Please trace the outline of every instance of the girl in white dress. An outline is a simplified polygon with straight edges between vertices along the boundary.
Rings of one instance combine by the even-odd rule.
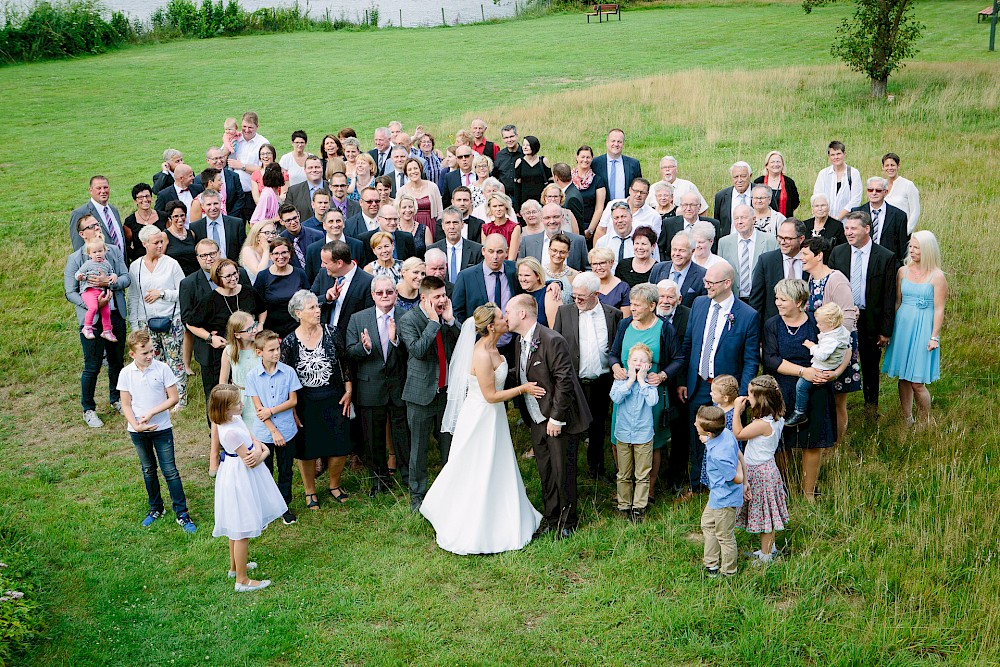
[[[209,401],[209,417],[213,425],[217,427],[224,458],[220,466],[215,485],[215,525],[212,537],[227,536],[230,541],[230,563],[229,576],[236,579],[235,592],[246,592],[259,590],[271,584],[270,580],[250,580],[246,572],[256,568],[256,563],[248,562],[248,538],[257,537],[269,523],[283,515],[287,506],[266,466],[259,466],[270,452],[266,445],[252,437],[241,417],[243,406],[240,389],[232,384],[220,384],[212,390]]]
[[[459,555],[495,553],[523,548],[529,542],[541,519],[541,515],[528,500],[512,443],[504,402],[522,394],[542,397],[546,391],[531,381],[512,389],[502,390],[508,373],[506,361],[496,348],[496,340],[509,330],[503,314],[496,305],[489,303],[476,309],[473,316],[466,321],[449,369],[449,399],[442,429],[454,433],[448,461],[425,496],[420,511],[435,528],[438,546]],[[476,334],[483,337],[476,343]]]

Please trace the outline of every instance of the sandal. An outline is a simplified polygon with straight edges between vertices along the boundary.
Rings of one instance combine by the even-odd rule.
[[[319,510],[320,506],[317,494],[305,494],[306,502],[306,508],[312,510]]]
[[[329,488],[329,493],[331,497],[332,497],[340,503],[345,503],[349,500],[350,496],[339,487]]]

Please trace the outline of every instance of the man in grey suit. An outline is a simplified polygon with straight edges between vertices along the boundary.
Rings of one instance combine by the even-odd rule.
[[[519,259],[530,256],[539,260],[544,265],[549,263],[548,249],[549,241],[557,234],[561,233],[570,239],[569,254],[565,261],[567,265],[578,271],[585,271],[590,269],[585,238],[581,235],[562,231],[563,214],[562,209],[558,204],[551,203],[545,205],[542,209],[542,220],[545,230],[541,233],[528,235],[522,238],[519,251]]]
[[[389,421],[393,444],[397,452],[408,448],[403,445],[409,442],[406,407],[402,396],[407,364],[406,350],[398,334],[397,323],[404,312],[395,307],[397,296],[395,285],[388,276],[379,276],[372,279],[371,294],[376,306],[354,313],[348,322],[346,345],[347,354],[356,364],[354,401],[360,415],[365,443],[365,460],[372,474],[372,486],[369,493],[371,498],[390,490],[387,483],[390,478],[386,455],[387,446],[385,423]],[[408,457],[398,456],[402,461],[403,482],[408,485]]]
[[[719,241],[719,255],[733,266],[735,273],[733,292],[743,301],[748,304],[753,286],[753,274],[760,254],[779,249],[775,236],[755,230],[753,209],[748,205],[739,205],[732,210],[733,232]]]
[[[294,205],[303,221],[309,219],[313,214],[312,199],[316,191],[327,188],[329,184],[323,177],[323,164],[321,158],[311,155],[306,158],[304,168],[306,180],[289,187],[286,194],[285,202]],[[339,193],[342,197],[344,192]]]
[[[447,282],[454,283],[457,279],[458,273],[483,261],[482,245],[476,242],[463,237],[463,229],[465,225],[462,219],[462,214],[460,210],[452,205],[442,211],[440,224],[444,238],[430,245],[427,249],[439,249],[445,254],[447,270]]]
[[[125,254],[125,240],[122,219],[117,209],[109,203],[110,189],[108,179],[101,175],[95,175],[90,179],[89,190],[91,196],[88,202],[71,213],[69,228],[70,242],[75,251],[84,245],[84,240],[79,232],[79,221],[86,215],[93,216],[100,225],[106,244],[118,249],[123,258]]]
[[[427,453],[431,432],[436,434],[443,464],[447,462],[451,441],[451,434],[439,431],[447,401],[448,363],[460,334],[460,328],[453,312],[451,301],[446,295],[444,282],[439,278],[425,277],[420,284],[420,303],[400,318],[398,328],[409,355],[406,371],[406,379],[402,396],[407,406],[407,416],[411,437],[407,446],[397,446],[397,454],[408,462],[408,480],[411,510],[417,512],[427,491]]]
[[[106,259],[114,268],[114,275],[103,277],[92,276],[88,280],[92,286],[109,288],[114,299],[111,314],[112,331],[118,342],[110,342],[100,336],[102,326],[98,317],[94,321],[95,336],[91,340],[79,333],[84,359],[84,366],[81,378],[81,400],[85,422],[92,428],[103,427],[103,422],[96,413],[95,392],[103,360],[107,357],[109,384],[109,402],[120,412],[120,393],[117,387],[119,374],[123,367],[123,355],[126,337],[126,310],[125,289],[130,285],[130,276],[121,251],[106,241],[107,249]],[[64,271],[64,287],[66,299],[75,306],[79,326],[82,327],[87,309],[82,299],[76,274],[80,267],[88,258],[82,245],[68,257]],[[102,237],[102,226],[93,214],[83,214],[77,220],[78,235],[82,244]],[[100,299],[102,304],[110,299]]]

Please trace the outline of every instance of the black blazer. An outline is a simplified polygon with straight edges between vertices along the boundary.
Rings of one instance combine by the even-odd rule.
[[[471,215],[464,220],[467,231],[467,238],[478,243],[482,244],[482,227],[484,221]],[[441,218],[438,218],[435,225],[434,236],[435,241],[439,241],[445,239],[445,235],[443,230]]]
[[[714,217],[720,222],[721,236],[726,236],[730,234],[732,230],[732,221],[731,214],[734,186],[730,186],[716,193],[714,203]],[[749,195],[751,187],[746,191],[749,206]]]
[[[891,336],[894,328],[896,292],[896,276],[899,266],[896,256],[888,249],[873,243],[868,263],[865,290],[866,308],[860,311],[860,317],[864,319],[863,328],[877,335]],[[829,267],[841,272],[850,280],[854,248],[848,244],[836,246],[830,253]]]
[[[370,155],[375,163],[376,171],[375,175],[376,177],[384,175],[388,172],[385,170],[390,167],[389,172],[392,171],[393,164],[390,158],[392,149],[391,145],[386,153],[385,160],[380,169],[379,164],[379,152],[377,148],[374,148],[368,151],[368,155]]]
[[[223,174],[226,192],[226,214],[235,217],[242,218],[247,199],[250,194],[243,190],[239,177],[233,170],[227,167],[223,170]],[[199,173],[194,180],[194,184],[200,187],[204,187]],[[154,187],[158,190],[174,182],[171,175],[168,183],[161,187],[156,188],[154,180]],[[249,216],[253,211],[249,211],[247,215]]]
[[[311,199],[309,195],[309,185],[308,180],[288,187],[285,199],[285,203],[289,203],[294,205],[303,221],[313,216],[313,211]],[[329,183],[324,179],[319,187],[329,190]],[[351,209],[349,199],[348,208],[349,214]]]
[[[202,325],[206,312],[206,307],[216,287],[205,277],[203,270],[199,269],[182,280],[180,284],[178,297],[181,319],[185,325],[198,326]],[[207,342],[198,337],[194,337],[193,356],[201,364],[210,364],[212,360],[211,349]],[[239,282],[244,289],[253,290],[248,276],[244,269],[239,268]],[[217,332],[224,336],[225,332]]]
[[[834,218],[828,217],[819,236],[826,239],[835,247],[841,244],[846,244],[847,242],[842,222]],[[815,223],[815,217],[803,221],[807,230],[807,239],[812,234],[812,230]]]
[[[156,201],[154,207],[155,210],[165,212],[167,203],[174,200],[180,200],[175,185],[171,185],[156,193]],[[192,197],[197,197],[205,188],[193,182],[189,188]]]
[[[689,318],[691,312],[690,308],[679,303],[675,308],[672,320],[672,324],[679,339],[683,339],[686,332]]]
[[[579,374],[580,361],[579,310],[575,304],[569,304],[558,307],[552,329],[560,334],[566,339],[569,349],[572,364],[575,372]],[[610,350],[620,323],[623,318],[623,313],[614,307],[599,303],[598,307],[602,309],[608,333],[608,352]]]
[[[482,250],[482,245],[468,239],[463,239],[461,256],[459,257],[458,270],[459,272],[472,266],[482,263],[483,259]],[[450,262],[449,250],[447,244],[447,239],[443,239],[430,245],[428,249],[434,248],[439,249],[446,254],[446,262]]]
[[[562,206],[572,213],[576,220],[580,230],[584,230],[590,221],[584,222],[584,203],[582,195],[579,190],[574,184],[570,183],[565,192],[565,200]]]
[[[345,220],[344,235],[352,238],[359,239],[363,235],[368,232],[368,227],[364,220],[363,214],[359,211]]]
[[[321,239],[308,245],[306,249],[306,265],[304,268],[310,285],[314,282],[316,277],[322,270],[322,261],[321,254],[322,248],[326,243],[326,236],[325,233]],[[354,238],[345,235],[341,238],[349,246],[353,260],[360,266],[363,261],[364,256],[363,249],[361,242]]]
[[[670,257],[670,246],[671,240],[678,232],[683,231],[685,226],[683,217],[678,215],[664,219],[662,225],[660,234],[657,241],[661,258]],[[717,254],[719,240],[723,235],[721,229],[721,223],[717,219],[704,216],[699,216],[699,221],[704,221],[711,222],[715,228],[715,239],[712,246],[712,252]]]
[[[689,309],[696,298],[707,293],[704,285],[705,269],[691,261],[680,289],[681,304]],[[671,278],[672,262],[668,260],[656,264],[651,271],[649,282],[655,285],[661,280]]]
[[[415,245],[412,234],[397,229],[394,233],[396,258],[401,262],[416,255]],[[365,266],[376,259],[374,252],[371,247],[370,242],[373,235],[381,230],[374,230],[363,234],[358,239],[362,244],[364,255],[364,263],[360,266]]]
[[[362,407],[371,407],[388,405],[403,406],[402,394],[406,375],[407,355],[405,346],[397,328],[397,344],[388,343],[388,356],[383,359],[381,342],[377,319],[378,313],[374,306],[352,314],[347,325],[346,342],[346,353],[356,367],[355,377],[357,381],[353,395],[355,403]],[[371,340],[371,351],[366,350],[361,342],[362,332],[367,329]],[[397,326],[404,312],[396,307],[392,316]]]
[[[882,206],[883,213],[880,219],[881,234],[880,235],[879,244],[893,252],[899,262],[903,262],[907,259],[909,251],[908,247],[910,235],[907,231],[908,218],[905,212],[900,209],[884,202]],[[864,212],[871,216],[871,203],[867,202],[851,210]]]
[[[225,215],[222,218],[226,239],[226,254],[227,258],[239,263],[239,256],[243,245],[246,239],[246,225],[241,218]],[[190,230],[200,239],[210,238],[207,232],[207,217],[190,222]]]
[[[749,305],[760,314],[760,324],[778,314],[777,308],[774,302],[775,295],[774,288],[777,282],[785,278],[784,273],[783,255],[779,249],[761,254],[754,269]],[[808,273],[803,271],[803,279],[808,281],[809,277]]]
[[[787,194],[786,211],[782,213],[787,217],[793,217],[796,209],[800,203],[800,197],[795,182],[786,174],[784,178]],[[771,204],[772,209],[780,212],[780,190],[773,190]],[[767,176],[763,175],[753,180],[753,185],[763,184]]]
[[[357,312],[375,306],[371,293],[372,276],[365,272],[361,268],[357,268],[346,293],[341,293],[340,298],[344,300],[336,330],[341,342],[346,344],[346,333],[348,324],[352,315]],[[332,325],[331,318],[335,311],[335,302],[327,301],[327,291],[336,284],[336,279],[325,270],[321,270],[314,280],[311,290],[317,297],[321,308],[321,321]]]
[[[439,188],[442,198],[442,208],[446,208],[451,205],[451,194],[456,188],[462,185],[461,173],[459,169],[455,169],[444,174],[439,183]]]

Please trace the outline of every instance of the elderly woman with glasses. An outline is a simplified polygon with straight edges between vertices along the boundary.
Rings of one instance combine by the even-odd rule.
[[[281,345],[281,360],[295,371],[302,385],[295,410],[302,427],[302,436],[297,439],[295,457],[299,462],[299,468],[304,488],[307,509],[316,510],[320,507],[315,480],[317,459],[326,459],[329,477],[329,495],[340,504],[346,502],[350,496],[341,489],[341,478],[351,446],[349,420],[353,384],[343,344],[335,326],[321,323],[317,297],[305,288],[292,294],[287,303],[287,310],[297,326],[283,338]]]
[[[279,237],[272,240],[270,246],[271,266],[257,275],[253,287],[259,297],[263,300],[265,307],[260,319],[261,326],[277,333],[284,338],[296,327],[288,308],[289,299],[298,291],[308,289],[309,285],[304,270],[291,265],[292,241]]]
[[[776,235],[779,227],[786,217],[771,207],[772,191],[769,186],[761,184],[753,187],[751,191],[751,203],[754,213],[754,225],[755,229],[767,234]]]
[[[821,193],[812,195],[810,201],[813,217],[804,220],[807,230],[811,230],[811,237],[821,237],[829,241],[833,247],[842,243],[846,243],[846,238],[842,222],[830,216],[830,203],[826,194]]]

